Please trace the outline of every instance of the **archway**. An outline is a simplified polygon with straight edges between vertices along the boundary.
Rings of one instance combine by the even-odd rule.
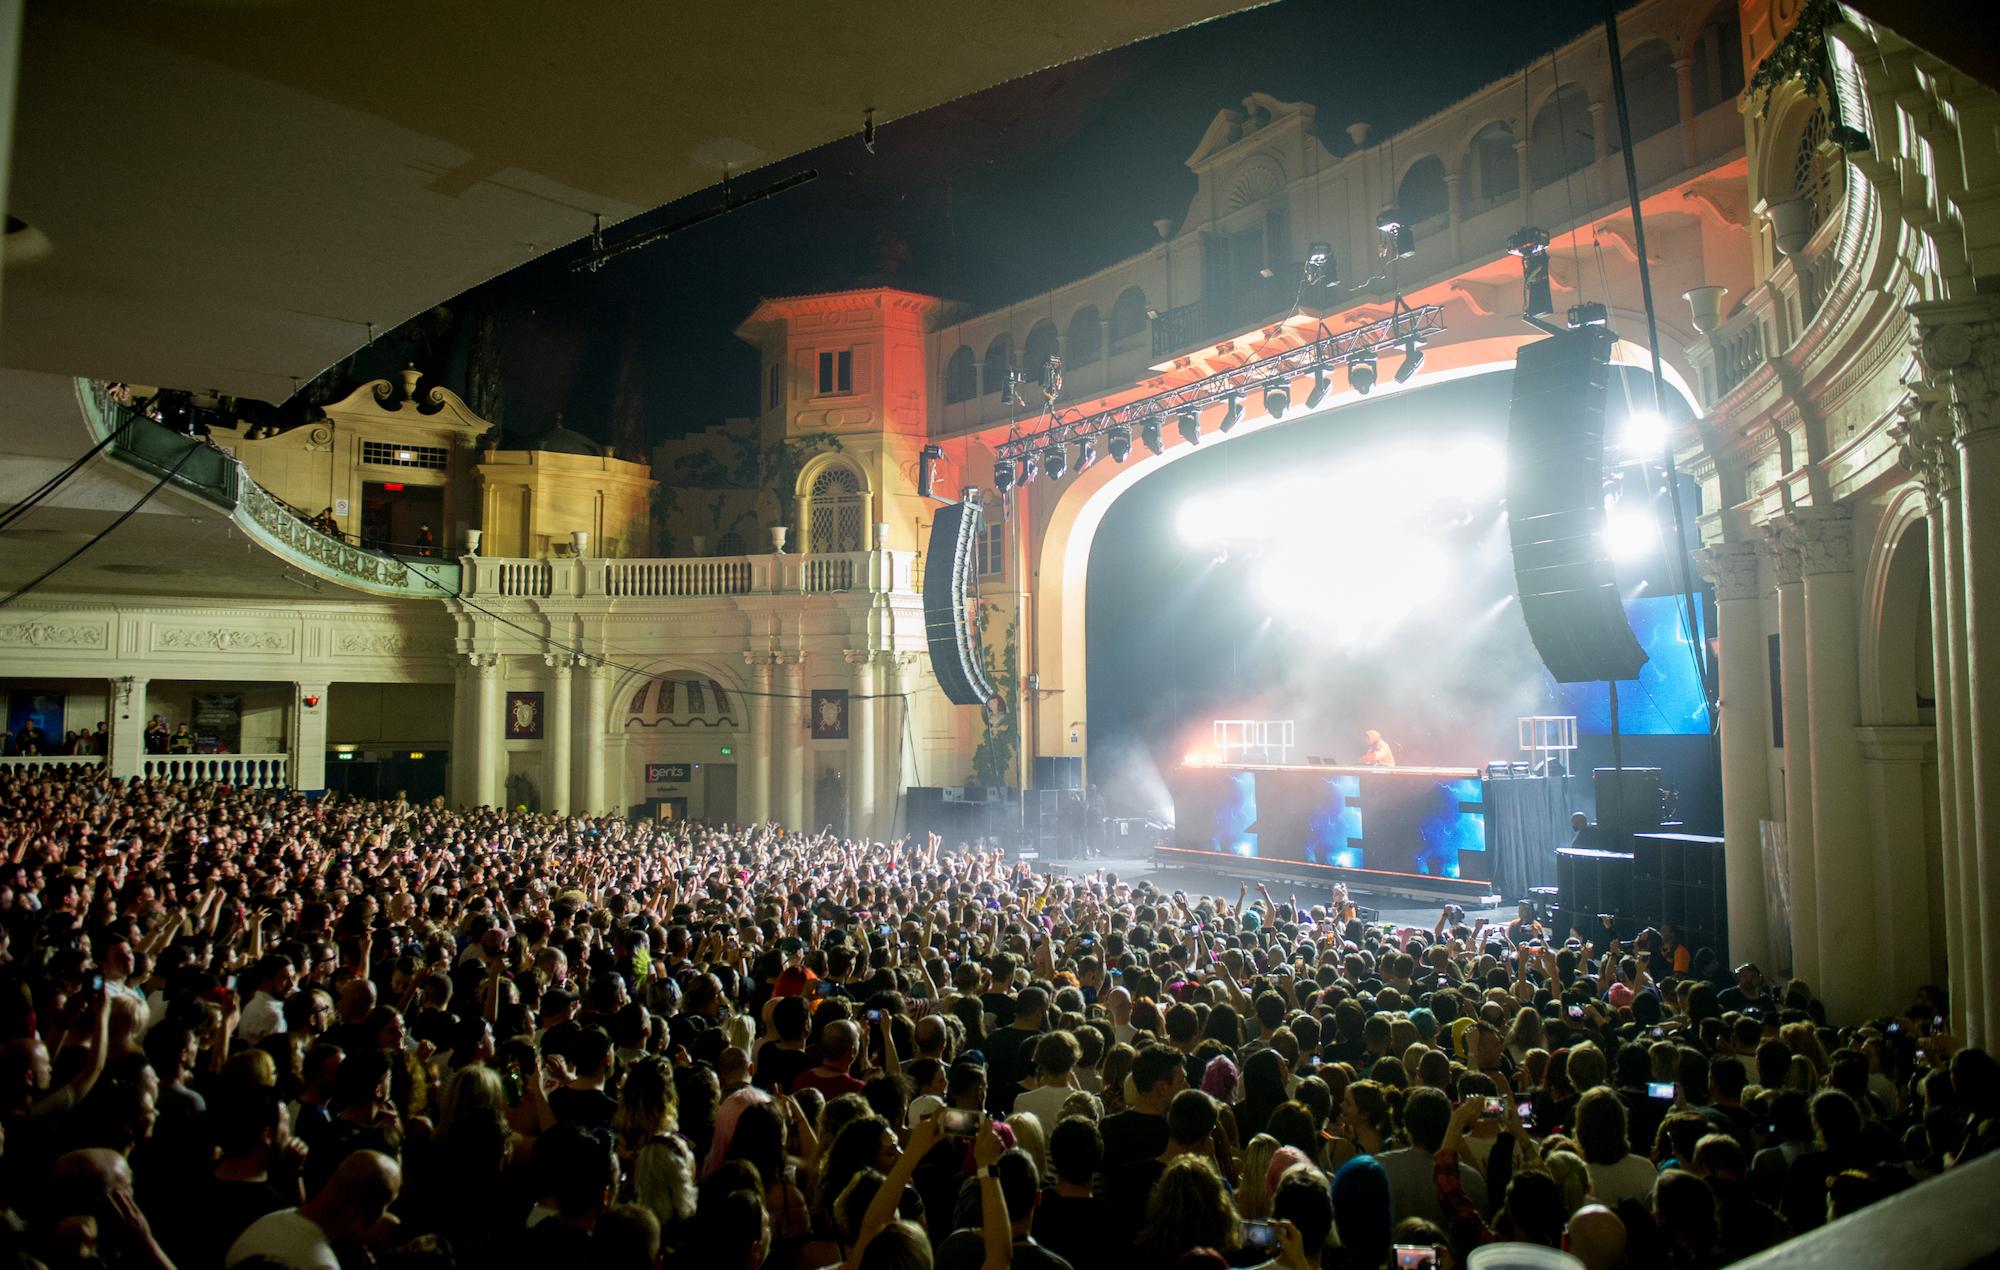
[[[738,785],[735,758],[748,740],[749,706],[737,677],[724,668],[695,659],[685,658],[621,676],[611,689],[607,735],[587,740],[605,747],[607,802],[618,809],[647,808],[696,818],[729,819],[738,813]]]
[[[1153,455],[1135,445],[1130,459],[1122,465],[1103,461],[1061,483],[1053,502],[1033,506],[1030,550],[1036,572],[1031,618],[1032,646],[1024,650],[1024,666],[1038,674],[1042,689],[1056,704],[1026,721],[1034,736],[1034,753],[1041,755],[1083,754],[1083,733],[1067,726],[1084,713],[1071,707],[1088,699],[1085,602],[1090,554],[1106,512],[1118,498],[1148,476],[1191,455],[1196,448],[1170,439],[1163,455]],[[1429,347],[1424,369],[1411,389],[1511,368],[1518,348],[1538,336],[1511,331],[1442,342]],[[1212,420],[1199,449],[1230,445],[1273,426],[1291,427],[1323,417],[1363,398],[1339,380],[1344,390],[1329,396],[1320,411],[1276,420],[1267,415],[1253,393],[1244,420],[1225,437],[1214,433]],[[1664,378],[1695,412],[1694,372],[1682,349],[1663,348]],[[1630,341],[1620,341],[1613,349],[1613,364],[1650,370],[1650,353]],[[1614,309],[1611,325],[1626,331],[1643,329],[1643,316]],[[1401,390],[1385,378],[1374,394],[1381,400]],[[1043,482],[1013,495],[1018,500],[1050,486]]]

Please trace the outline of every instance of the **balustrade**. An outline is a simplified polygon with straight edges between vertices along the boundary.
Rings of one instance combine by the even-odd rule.
[[[143,775],[149,779],[182,782],[204,781],[248,789],[290,789],[290,756],[280,753],[246,753],[241,754],[191,755],[147,755],[143,761]]]

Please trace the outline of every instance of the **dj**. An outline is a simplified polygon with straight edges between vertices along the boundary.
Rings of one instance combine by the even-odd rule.
[[[1367,747],[1361,760],[1361,765],[1384,767],[1396,767],[1396,761],[1393,751],[1378,731],[1368,730],[1365,734]]]

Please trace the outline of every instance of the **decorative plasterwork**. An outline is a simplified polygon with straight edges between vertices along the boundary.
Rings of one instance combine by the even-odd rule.
[[[1912,392],[1897,406],[1899,422],[1889,428],[1889,435],[1896,445],[1898,462],[1915,477],[1923,489],[1927,505],[1934,508],[1940,500],[1956,490],[1958,466],[1949,435],[1950,423],[1945,411],[1935,403],[1926,402],[1919,394]]]
[[[1744,181],[1738,180],[1705,181],[1694,183],[1683,192],[1683,198],[1714,218],[1724,227],[1739,229],[1747,228],[1750,222],[1748,193]]]
[[[1925,383],[1924,397],[1940,404],[1946,413],[1952,438],[1962,446],[1973,436],[2000,427],[2000,304],[1985,301],[1928,303],[1910,306],[1919,329],[1918,358]]]
[[[294,648],[294,633],[288,629],[249,630],[226,627],[157,627],[153,628],[152,646],[156,651],[249,652],[289,654]]]
[[[411,635],[398,632],[366,632],[343,630],[335,638],[335,653],[348,656],[404,656],[448,654],[453,651],[454,640],[448,635]]]
[[[0,646],[61,649],[105,649],[108,639],[108,627],[100,623],[66,623],[30,620],[0,625]]]
[[[1765,553],[1757,544],[1748,541],[1718,544],[1698,549],[1691,553],[1694,564],[1703,577],[1715,586],[1717,602],[1754,599],[1761,594],[1761,563]]]
[[[1800,573],[1804,576],[1852,571],[1854,557],[1852,505],[1838,505],[1825,507],[1797,508],[1781,522],[1780,534],[1787,548],[1798,556]]]

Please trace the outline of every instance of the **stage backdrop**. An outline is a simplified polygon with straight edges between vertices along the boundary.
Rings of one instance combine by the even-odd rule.
[[[1267,768],[1255,769],[1185,765],[1175,773],[1176,844],[1182,848],[1364,872],[1464,882],[1491,880],[1482,783],[1473,772],[1444,769]]]

